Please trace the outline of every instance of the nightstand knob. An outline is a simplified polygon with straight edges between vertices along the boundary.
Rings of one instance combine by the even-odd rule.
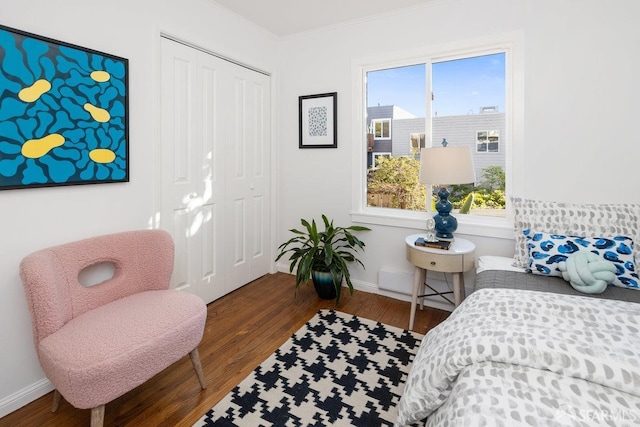
[[[430,263],[433,267],[434,265],[435,267],[436,263],[435,261],[431,261]]]

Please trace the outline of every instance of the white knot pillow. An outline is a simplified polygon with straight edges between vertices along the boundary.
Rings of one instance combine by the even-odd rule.
[[[616,267],[612,262],[605,260],[594,253],[586,251],[578,251],[568,256],[566,261],[558,263],[558,268],[562,273],[562,277],[571,284],[573,288],[583,293],[598,294],[604,292],[608,285],[614,281],[616,277]]]

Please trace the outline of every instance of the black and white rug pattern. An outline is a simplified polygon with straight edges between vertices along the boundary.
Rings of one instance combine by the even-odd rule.
[[[321,310],[274,353],[200,419],[194,426],[324,426],[393,426],[397,415],[397,407],[410,367],[423,336],[416,333],[332,310]]]

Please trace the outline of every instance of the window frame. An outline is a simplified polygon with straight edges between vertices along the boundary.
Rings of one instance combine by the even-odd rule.
[[[523,194],[524,184],[523,168],[518,166],[524,164],[524,149],[522,145],[524,98],[524,57],[522,48],[524,38],[521,31],[497,35],[489,36],[472,41],[462,41],[439,46],[426,47],[418,52],[390,52],[385,55],[378,53],[372,57],[355,59],[352,64],[353,92],[354,101],[352,135],[354,141],[361,141],[361,144],[353,144],[352,159],[352,206],[351,217],[353,222],[367,224],[416,229],[424,229],[427,218],[432,216],[430,209],[430,198],[428,193],[424,211],[413,211],[367,206],[366,173],[366,82],[367,72],[382,69],[413,65],[420,63],[426,63],[427,94],[431,93],[431,65],[436,62],[505,52],[505,125],[501,150],[505,151],[507,183],[506,191],[507,201],[505,217],[491,217],[468,215],[456,215],[459,224],[457,233],[508,239],[513,239],[513,214],[510,204],[510,194]],[[432,146],[432,120],[428,118],[425,122],[426,147]],[[432,118],[432,103],[427,101],[427,117]]]
[[[373,152],[372,155],[372,164],[374,168],[376,164],[376,158],[384,156],[385,157],[391,157],[393,154],[390,152]]]
[[[476,153],[481,154],[495,154],[501,152],[500,148],[501,144],[500,131],[501,130],[494,129],[476,130]],[[489,145],[491,142],[490,138],[491,138],[490,132],[498,132],[497,140],[496,145],[497,143],[497,150],[493,151],[489,150]],[[482,132],[486,133],[486,149],[482,151],[478,149],[479,145],[481,144],[479,134]]]
[[[371,128],[373,132],[372,132],[374,136],[374,140],[392,140],[392,118],[379,118],[377,119],[371,119],[370,122]],[[388,125],[388,136],[376,136],[376,124],[381,122],[381,134],[385,133],[384,132],[384,124],[387,123]]]
[[[410,151],[413,155],[414,146],[413,145],[413,141],[412,139],[414,135],[418,135],[417,140],[418,144],[417,151],[415,158],[419,158],[420,156],[420,152],[421,148],[426,147],[426,140],[427,140],[425,132],[415,133],[415,132],[409,134],[409,145]],[[424,146],[422,143],[424,139]]]

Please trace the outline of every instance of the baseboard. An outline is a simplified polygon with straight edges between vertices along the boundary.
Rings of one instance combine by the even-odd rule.
[[[384,290],[379,288],[378,284],[352,279],[352,283],[355,290],[376,294],[404,301],[411,301],[411,295],[407,295],[403,293]],[[424,305],[430,307],[448,311],[452,311],[454,307],[450,304],[430,298],[426,298]],[[288,274],[290,274],[288,265],[278,264],[277,267],[277,271]],[[436,280],[433,282],[439,285],[446,283]]]
[[[384,290],[379,288],[378,285],[366,282],[353,280],[354,289],[366,292],[380,295],[403,301],[411,302],[411,296],[402,293]],[[426,299],[425,297],[424,306],[438,309],[453,312],[454,306],[444,301],[439,301],[437,297],[431,297]],[[431,281],[440,285],[446,283],[437,281]]]
[[[53,386],[46,377],[27,387],[0,400],[0,418],[32,402],[42,396],[54,390]]]

